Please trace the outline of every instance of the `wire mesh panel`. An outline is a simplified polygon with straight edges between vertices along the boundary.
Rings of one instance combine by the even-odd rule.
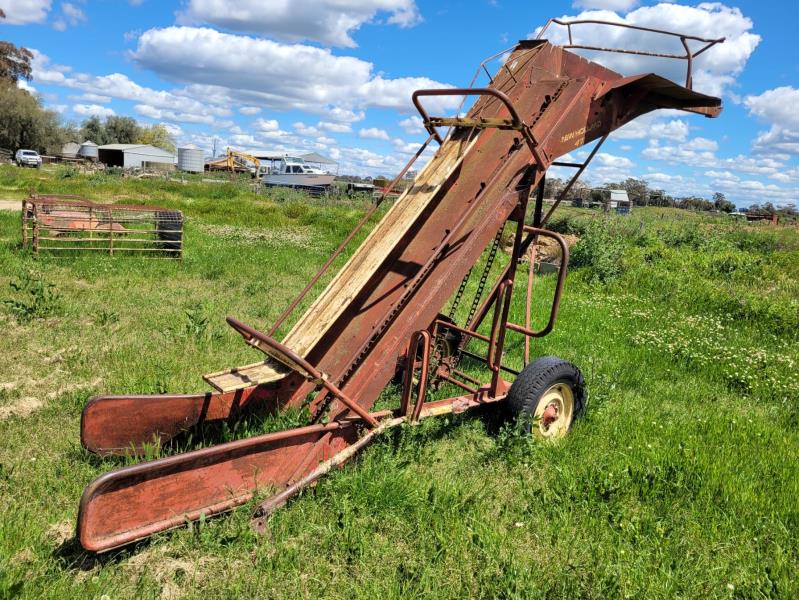
[[[22,212],[22,231],[23,247],[32,249],[34,253],[44,252],[63,253],[94,251],[106,252],[112,255],[119,253],[145,253],[153,257],[182,257],[184,216],[181,211],[149,206],[99,204],[74,196],[33,196],[23,201]]]

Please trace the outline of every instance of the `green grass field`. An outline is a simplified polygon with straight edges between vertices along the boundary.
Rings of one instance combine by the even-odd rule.
[[[367,203],[357,200],[308,200],[296,194],[257,197],[243,180],[211,185],[195,177],[182,181],[134,180],[106,174],[82,175],[66,170],[23,171],[0,166],[0,199],[22,199],[32,190],[179,208],[187,216],[185,258],[181,261],[95,255],[62,258],[36,257],[20,250],[19,212],[0,212],[0,572],[0,598],[401,598],[576,598],[797,598],[799,591],[799,231],[795,226],[757,226],[670,209],[639,209],[628,217],[607,217],[588,211],[564,208],[553,227],[580,236],[555,332],[532,346],[535,355],[556,354],[581,366],[590,390],[588,409],[567,438],[556,444],[536,443],[491,411],[430,420],[389,433],[348,465],[271,517],[267,537],[251,533],[248,508],[165,534],[126,550],[97,557],[82,552],[73,537],[79,496],[90,479],[126,461],[94,458],[79,447],[81,407],[95,393],[191,392],[205,389],[201,374],[258,359],[223,322],[228,313],[265,330],[364,212]],[[225,429],[219,436],[230,440],[278,425],[268,419]],[[508,364],[520,366],[522,340],[511,334]],[[542,319],[552,276],[542,278],[537,309]],[[381,402],[398,403],[397,390],[388,389]],[[520,301],[514,305],[514,321],[522,321]]]

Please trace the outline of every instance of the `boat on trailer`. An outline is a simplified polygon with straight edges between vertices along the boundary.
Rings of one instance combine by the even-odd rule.
[[[286,155],[278,158],[270,157],[270,164],[262,168],[262,176],[261,180],[263,186],[277,186],[313,190],[324,190],[333,184],[335,175],[309,165],[301,158]]]

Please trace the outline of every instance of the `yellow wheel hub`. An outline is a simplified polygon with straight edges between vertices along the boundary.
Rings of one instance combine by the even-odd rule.
[[[574,412],[574,395],[570,386],[565,383],[557,383],[546,390],[542,396],[536,408],[532,430],[537,439],[557,439],[563,437],[567,434]]]

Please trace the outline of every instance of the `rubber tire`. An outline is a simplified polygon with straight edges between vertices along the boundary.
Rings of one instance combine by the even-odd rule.
[[[578,418],[584,410],[587,397],[587,392],[584,379],[578,367],[567,361],[555,356],[547,356],[539,359],[525,367],[513,383],[508,393],[506,404],[511,415],[521,423],[526,433],[531,433],[533,420],[537,406],[543,395],[549,388],[558,383],[567,383],[572,390],[574,398],[574,408],[571,422],[567,431],[571,429],[574,419]]]
[[[156,213],[156,224],[158,231],[157,236],[161,243],[161,247],[166,250],[180,251],[182,249],[183,219],[180,211],[160,211]]]

